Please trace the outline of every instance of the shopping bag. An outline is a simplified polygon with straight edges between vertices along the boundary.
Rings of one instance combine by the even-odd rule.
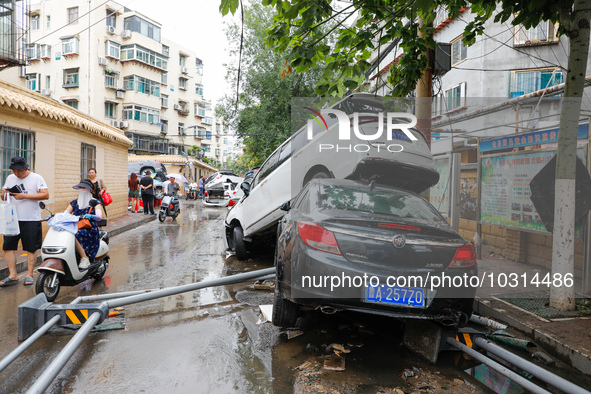
[[[6,204],[0,204],[0,234],[10,236],[19,235],[20,231],[16,209],[15,205],[12,201],[10,195],[6,194]]]

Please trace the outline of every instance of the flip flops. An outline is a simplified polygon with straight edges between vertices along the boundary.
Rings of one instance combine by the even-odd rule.
[[[33,285],[34,283],[34,279],[31,277],[26,277],[24,281],[23,285],[27,286],[29,285]]]
[[[0,287],[6,287],[14,285],[15,285],[19,282],[18,278],[17,280],[13,280],[8,277],[0,281]]]

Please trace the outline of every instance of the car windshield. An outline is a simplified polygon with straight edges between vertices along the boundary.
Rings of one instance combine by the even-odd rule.
[[[361,212],[365,212],[373,214],[386,215],[414,220],[437,222],[444,221],[432,208],[426,201],[419,197],[399,190],[386,190],[379,188],[370,191],[370,186],[356,186],[346,187],[335,185],[321,185],[319,192],[318,207],[321,210],[335,209]]]

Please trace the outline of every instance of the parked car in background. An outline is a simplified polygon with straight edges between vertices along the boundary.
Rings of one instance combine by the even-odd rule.
[[[238,176],[229,170],[220,170],[209,177],[204,181],[205,189],[212,189],[219,188],[220,184],[230,181],[234,183],[238,183],[242,181],[242,178]]]
[[[246,253],[256,251],[259,245],[272,245],[275,241],[277,223],[284,214],[280,209],[281,204],[292,199],[308,181],[315,178],[356,179],[371,179],[379,183],[399,187],[416,192],[421,192],[438,183],[439,175],[435,168],[431,152],[424,135],[416,129],[410,127],[409,131],[417,140],[412,141],[402,133],[394,133],[390,140],[385,134],[380,140],[368,142],[366,152],[349,152],[343,161],[343,154],[333,150],[318,154],[319,144],[334,145],[338,134],[335,128],[339,124],[332,122],[327,129],[318,130],[309,141],[306,126],[295,133],[270,155],[250,182],[244,182],[241,186],[245,193],[244,197],[229,211],[225,221],[227,243],[229,248],[234,249],[238,259],[247,259]],[[334,106],[341,109],[347,105],[354,109],[359,108],[360,112],[379,109],[383,102],[372,95],[353,95]],[[380,120],[375,113],[366,113],[363,117],[363,122],[359,127],[362,133],[373,136],[380,127]],[[396,152],[389,151],[383,147],[393,142],[404,149]]]
[[[228,177],[225,182],[221,183],[215,183],[213,187],[207,188],[205,190],[203,198],[203,204],[206,206],[217,206],[224,207],[228,206],[231,200],[230,193],[236,190],[237,186],[242,183],[242,178],[238,178],[238,182],[234,182]]]
[[[128,178],[132,173],[136,173],[140,177],[145,176],[146,172],[150,171],[152,176],[154,180],[154,198],[158,200],[162,199],[164,197],[163,184],[167,179],[167,171],[165,167],[161,162],[154,160],[141,160],[143,161],[128,162]]]
[[[471,313],[476,288],[467,287],[437,287],[431,290],[429,278],[444,275],[451,277],[477,275],[476,258],[473,246],[459,235],[430,203],[417,194],[398,188],[353,180],[314,179],[308,183],[292,203],[286,202],[282,208],[288,212],[279,223],[277,233],[275,294],[272,321],[277,326],[290,327],[294,325],[299,314],[299,304],[320,309],[328,313],[347,310],[405,318],[429,319],[448,325],[466,324]],[[354,281],[335,288],[332,280],[322,286],[317,286],[325,277],[341,279],[345,277],[359,278],[378,277],[380,282]],[[397,281],[388,283],[389,276]]]

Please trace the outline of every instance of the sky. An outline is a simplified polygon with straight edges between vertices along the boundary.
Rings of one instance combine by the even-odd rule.
[[[158,0],[121,0],[117,2],[162,24],[162,36],[183,46],[195,52],[196,56],[204,62],[204,72],[203,79],[205,99],[211,99],[214,104],[223,96],[225,92],[229,92],[233,89],[227,84],[224,78],[227,69],[222,65],[230,60],[227,50],[228,46],[223,23],[229,23],[232,19],[231,15],[222,16],[219,12],[219,5],[222,0],[170,0],[166,1]]]

